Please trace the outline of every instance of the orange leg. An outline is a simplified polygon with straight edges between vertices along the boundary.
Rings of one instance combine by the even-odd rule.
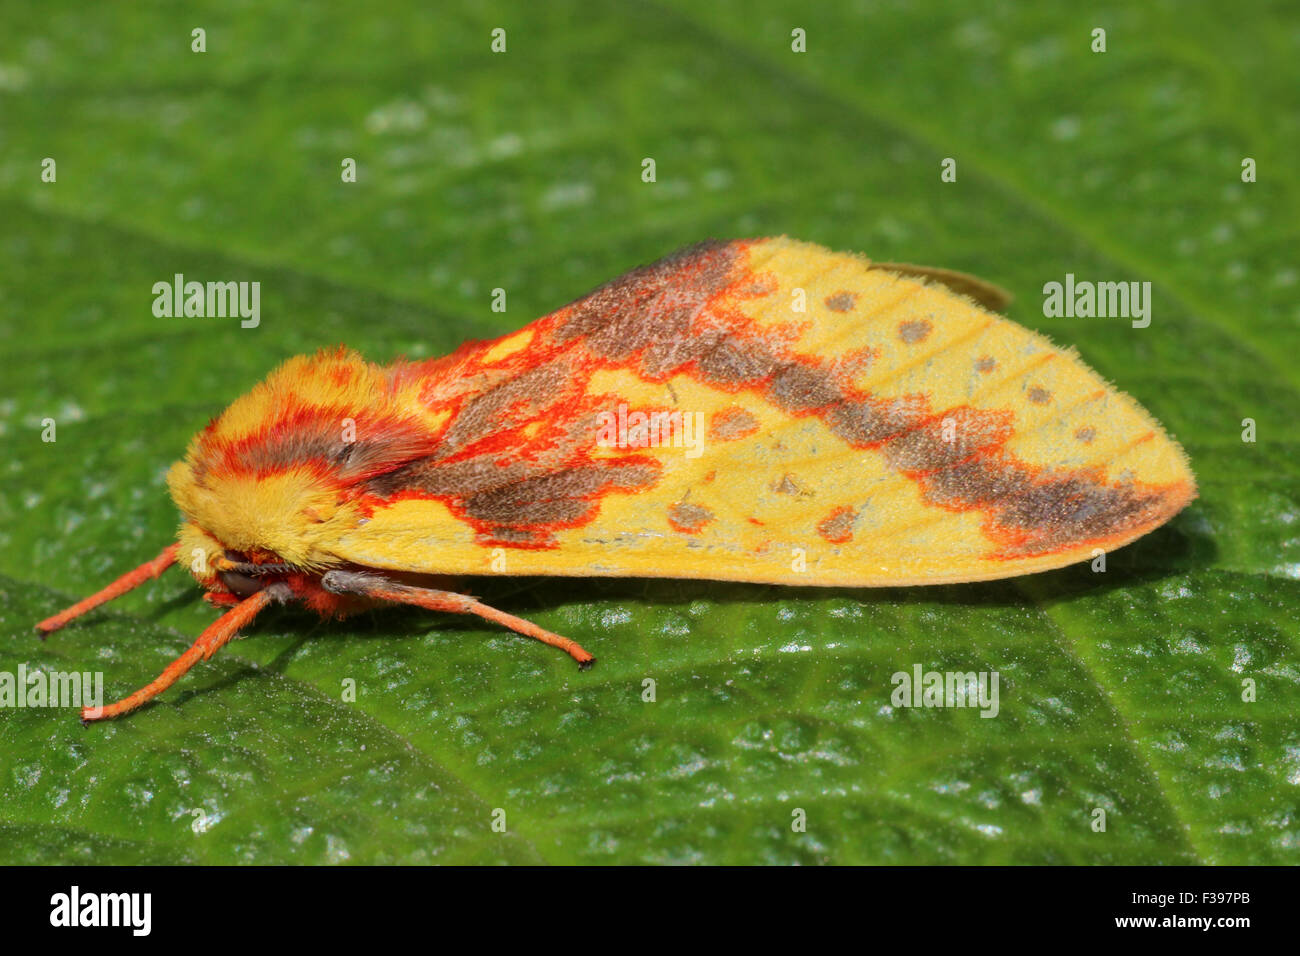
[[[73,619],[131,590],[150,579],[156,578],[176,561],[178,545],[172,544],[162,551],[158,556],[124,575],[100,591],[57,614],[40,622],[36,626],[42,637],[62,627]]]
[[[544,629],[531,622],[483,604],[470,596],[448,591],[409,586],[368,574],[336,571],[327,573],[322,580],[322,585],[328,590],[338,593],[353,593],[390,603],[414,605],[436,611],[473,614],[565,651],[585,670],[595,662],[595,658],[575,641]]]
[[[258,591],[234,607],[206,628],[192,646],[164,669],[154,681],[127,697],[106,707],[83,707],[81,713],[83,723],[114,717],[134,710],[171,686],[200,660],[206,660],[227,643],[263,609],[272,601],[284,596],[284,592],[276,585]]]

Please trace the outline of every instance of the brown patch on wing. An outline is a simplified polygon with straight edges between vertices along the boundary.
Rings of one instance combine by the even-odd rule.
[[[563,356],[539,366],[526,370],[474,396],[463,406],[444,435],[438,451],[438,458],[446,458],[478,440],[508,428],[520,426],[536,418],[566,396],[565,383],[572,379],[572,367]]]
[[[825,418],[832,431],[851,444],[863,447],[869,447],[904,433],[929,414],[928,402],[923,395],[909,395],[881,401],[869,398],[854,399],[846,398],[829,408]]]
[[[1013,414],[1007,410],[988,411],[959,406],[944,413],[943,418],[933,417],[910,428],[890,440],[885,450],[886,460],[892,468],[914,477],[929,474],[970,458],[978,453],[996,450],[1010,438],[1013,432]],[[951,423],[952,440],[947,440],[945,422]]]
[[[712,511],[705,507],[685,502],[680,502],[671,506],[668,511],[668,520],[670,525],[679,532],[689,534],[697,534],[709,523],[716,519]]]
[[[828,297],[824,300],[826,308],[834,312],[843,313],[851,311],[854,306],[856,299],[856,294],[846,291],[840,291]]]
[[[817,527],[817,534],[830,543],[841,544],[851,541],[853,537],[853,528],[858,516],[857,512],[852,508],[847,506],[841,506],[832,511]]]
[[[605,363],[630,367],[656,382],[689,369],[707,383],[730,391],[764,382],[781,366],[774,343],[755,334],[753,323],[733,308],[736,302],[768,295],[774,283],[769,278],[738,267],[748,242],[705,242],[619,277],[560,313],[554,336],[559,343],[579,339],[590,355]]]
[[[837,384],[824,369],[791,362],[780,366],[767,385],[767,398],[776,405],[789,412],[798,413],[824,407],[840,400],[842,396]]]
[[[489,525],[499,534],[502,528],[518,532],[530,532],[530,526],[572,527],[590,520],[598,507],[597,498],[611,489],[631,491],[647,487],[657,476],[657,471],[646,465],[616,465],[583,466],[539,475],[473,494],[464,500],[464,513]]]
[[[582,337],[589,351],[616,362],[656,344],[666,345],[685,336],[696,316],[707,306],[710,297],[728,282],[739,254],[732,244],[715,240],[700,243],[617,277],[575,303],[554,334],[559,343]]]
[[[652,460],[623,460],[545,469],[527,462],[485,459],[433,465],[402,476],[390,487],[376,486],[371,491],[392,501],[410,497],[433,497],[446,501],[454,512],[476,524],[484,543],[498,543],[516,546],[549,547],[554,545],[553,531],[583,525],[596,516],[600,498],[613,491],[638,492],[653,486],[658,480],[660,464]]]
[[[1002,544],[998,557],[1011,558],[1046,554],[1089,541],[1112,537],[1165,518],[1181,507],[1174,489],[1142,488],[1131,484],[1107,485],[1098,473],[1030,468],[1011,459],[989,462],[974,460],[921,479],[925,497],[932,503],[964,511],[976,507],[990,512],[991,522],[986,522],[985,533]]]
[[[710,346],[706,337],[702,342],[703,347],[695,362],[701,378],[707,383],[726,389],[753,386],[767,380],[779,366],[778,360],[766,343],[759,341],[750,341],[733,336],[722,338]]]
[[[932,324],[929,320],[921,319],[903,321],[898,327],[898,337],[906,344],[915,344],[925,340],[932,330]]]
[[[794,496],[797,496],[805,494],[792,474],[786,473],[782,477],[778,483],[774,485],[772,490],[776,493]]]
[[[711,440],[723,442],[741,439],[756,433],[760,426],[758,419],[749,412],[737,406],[733,406],[712,414],[708,431],[708,436]]]

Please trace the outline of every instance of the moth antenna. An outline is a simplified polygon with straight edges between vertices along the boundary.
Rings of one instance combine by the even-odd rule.
[[[158,576],[177,561],[178,544],[174,543],[162,551],[158,556],[122,576],[101,590],[66,609],[38,623],[35,627],[43,639],[48,634],[59,629],[72,620]]]
[[[595,663],[595,658],[575,641],[544,629],[529,621],[483,604],[471,596],[449,591],[410,586],[391,581],[377,575],[358,572],[331,571],[324,575],[321,584],[328,590],[337,593],[351,593],[390,603],[412,605],[443,612],[473,614],[565,651],[585,670]]]
[[[273,585],[256,592],[236,605],[206,628],[190,648],[168,665],[156,679],[130,695],[106,707],[83,707],[81,713],[82,724],[114,717],[133,711],[168,688],[200,661],[208,659],[227,643],[263,609],[274,600],[284,600],[288,595],[288,590],[281,585]]]

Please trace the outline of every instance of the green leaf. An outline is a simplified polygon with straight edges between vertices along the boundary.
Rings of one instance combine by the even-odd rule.
[[[274,612],[140,713],[83,729],[70,709],[0,709],[0,862],[384,862],[1285,863],[1300,856],[1300,745],[1296,621],[1300,613],[1296,264],[1298,19],[1293,5],[1263,2],[1251,15],[1208,1],[1072,8],[1019,3],[817,5],[672,2],[659,5],[528,4],[449,14],[412,2],[402,14],[353,4],[344,16],[304,4],[96,9],[68,2],[13,4],[0,43],[0,432],[6,449],[0,515],[0,670],[101,671],[111,699],[148,682],[214,618],[188,576],[176,570],[40,642],[30,625],[158,553],[178,524],[162,478],[190,435],[286,356],[344,342],[377,360],[434,354],[515,328],[630,267],[705,237],[786,234],[874,257],[973,271],[1016,292],[1010,316],[1066,345],[1149,408],[1188,448],[1203,496],[1171,524],[1112,556],[1103,575],[1084,565],[1008,582],[929,589],[836,591],[665,581],[474,581],[483,599],[578,640],[601,659],[588,673],[554,650],[477,622],[398,609],[330,625],[297,608]],[[236,319],[155,319],[151,287],[173,276],[261,282],[261,326],[243,330]],[[1043,318],[1041,286],[1070,272],[1083,279],[1152,282],[1153,321]],[[891,674],[923,670],[999,672],[1001,710],[891,707]],[[491,289],[508,289],[508,313],[490,312]],[[358,160],[358,182],[340,182],[342,158]],[[1241,182],[1242,158],[1257,160],[1258,183]],[[190,52],[193,27],[206,29],[207,53]],[[957,182],[939,181],[944,157],[957,159]],[[1090,52],[1094,28],[1107,29],[1107,53]],[[57,182],[40,181],[42,158],[57,160]],[[807,53],[791,51],[791,29],[806,29]],[[507,53],[490,52],[495,27],[507,30]],[[641,182],[643,158],[656,159],[657,183]],[[41,441],[43,419],[57,422],[57,442]]]

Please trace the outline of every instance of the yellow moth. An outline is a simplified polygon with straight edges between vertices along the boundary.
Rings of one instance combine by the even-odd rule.
[[[443,359],[375,365],[344,349],[289,360],[200,431],[169,475],[170,491],[183,517],[176,544],[96,595],[37,626],[47,633],[181,560],[225,614],[152,684],[85,719],[113,716],[138,707],[225,643],[271,601],[301,600],[321,614],[340,615],[388,602],[485,617],[567,650],[584,665],[592,656],[567,639],[439,585],[434,577],[497,573],[578,576],[659,576],[827,586],[899,586],[987,580],[1057,568],[1121,546],[1163,524],[1195,497],[1195,483],[1185,455],[1145,410],[1084,365],[1076,355],[995,314],[999,291],[962,273],[871,261],[784,238],[703,243],[631,272],[500,340],[468,343]]]

